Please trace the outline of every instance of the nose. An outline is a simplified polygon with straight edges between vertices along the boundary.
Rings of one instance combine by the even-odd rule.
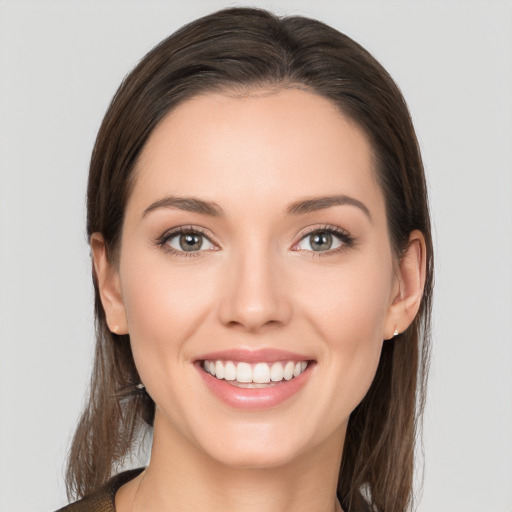
[[[235,327],[254,333],[285,325],[290,321],[292,314],[292,306],[286,285],[284,273],[277,258],[272,256],[261,247],[254,251],[248,251],[233,258],[227,264],[229,268],[226,273],[218,309],[220,322],[229,327]]]

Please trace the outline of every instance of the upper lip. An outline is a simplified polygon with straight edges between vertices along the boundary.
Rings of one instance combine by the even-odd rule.
[[[208,360],[216,360],[235,361],[253,363],[264,362],[293,361],[309,361],[313,359],[309,356],[279,349],[269,349],[271,348],[253,350],[241,348],[221,350],[204,354],[195,359],[199,361]]]

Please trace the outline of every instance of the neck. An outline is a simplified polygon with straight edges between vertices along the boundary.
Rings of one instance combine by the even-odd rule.
[[[340,509],[336,499],[336,488],[343,444],[344,432],[337,431],[320,445],[298,456],[292,461],[269,468],[243,468],[227,466],[210,457],[188,440],[182,438],[179,442],[169,435],[162,421],[156,418],[151,462],[145,472],[127,486],[116,498],[116,509],[120,512],[160,511],[187,512],[194,510],[205,512],[224,512],[231,509],[240,512],[317,512],[333,512]]]

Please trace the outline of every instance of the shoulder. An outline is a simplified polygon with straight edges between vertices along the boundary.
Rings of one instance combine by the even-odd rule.
[[[103,486],[99,490],[88,496],[80,500],[61,508],[56,512],[115,512],[115,497],[116,493],[120,487],[138,475],[144,468],[139,468],[132,470],[123,472],[113,477]]]

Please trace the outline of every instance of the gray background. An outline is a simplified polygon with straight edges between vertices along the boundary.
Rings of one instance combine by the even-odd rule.
[[[66,452],[83,399],[91,362],[93,333],[89,254],[84,233],[84,197],[89,154],[103,114],[121,79],[147,50],[186,21],[233,3],[217,1],[0,1],[0,512],[49,511],[65,503],[62,473]],[[433,364],[425,429],[425,462],[424,489],[420,512],[504,512],[512,510],[512,105],[512,2],[503,1],[378,1],[261,1],[250,2],[283,13],[304,13],[328,22],[366,46],[384,65],[399,84],[408,100],[421,144],[429,180],[437,250]]]

